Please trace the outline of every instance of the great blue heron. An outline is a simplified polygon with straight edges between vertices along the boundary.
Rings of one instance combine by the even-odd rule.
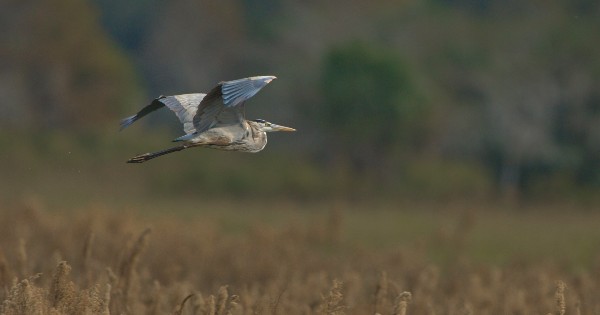
[[[259,152],[267,145],[267,132],[282,131],[296,131],[293,128],[277,125],[261,119],[245,120],[244,107],[245,101],[252,97],[265,86],[277,77],[273,76],[255,76],[231,81],[221,82],[207,94],[200,93],[169,96],[161,96],[132,116],[126,118],[121,121],[121,130],[147,114],[166,106],[176,114],[182,124],[186,135],[175,139],[174,142],[182,142],[183,144],[157,152],[147,153],[136,156],[128,160],[127,163],[141,163],[160,156],[193,147],[204,147],[223,150],[250,152]]]

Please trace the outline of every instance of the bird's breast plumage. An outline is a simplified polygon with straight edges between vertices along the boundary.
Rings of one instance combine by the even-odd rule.
[[[190,140],[190,142],[197,146],[229,151],[235,151],[250,152],[252,153],[261,151],[267,145],[267,137],[266,133],[260,130],[255,126],[245,120],[242,124],[223,126],[210,129],[197,135],[197,136]]]

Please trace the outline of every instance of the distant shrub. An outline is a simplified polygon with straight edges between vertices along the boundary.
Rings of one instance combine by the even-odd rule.
[[[422,121],[423,107],[415,102],[416,91],[408,68],[397,55],[363,42],[352,42],[331,49],[325,56],[322,67],[321,82],[324,103],[319,108],[317,115],[323,129],[327,131],[331,138],[330,146],[338,158],[342,157],[349,160],[356,169],[382,167],[381,161],[386,158],[395,147],[405,145],[421,130],[417,127]]]

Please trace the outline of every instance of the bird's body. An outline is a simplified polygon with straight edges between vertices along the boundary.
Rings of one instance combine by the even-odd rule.
[[[199,93],[170,96],[161,96],[134,115],[121,120],[121,130],[142,117],[158,109],[166,106],[176,114],[183,126],[185,135],[174,140],[182,143],[181,145],[157,152],[143,154],[129,159],[127,163],[140,163],[160,156],[192,147],[203,147],[229,151],[258,152],[265,148],[267,141],[266,132],[277,131],[296,131],[292,128],[269,123],[261,119],[253,120],[245,120],[244,107],[245,101],[253,96],[276,77],[273,76],[260,76],[218,83],[208,94]]]
[[[196,145],[215,149],[231,151],[239,151],[255,153],[261,151],[267,145],[267,137],[266,132],[260,130],[260,128],[256,122],[252,121],[244,121],[238,126],[225,126],[213,128],[206,131],[187,141]]]

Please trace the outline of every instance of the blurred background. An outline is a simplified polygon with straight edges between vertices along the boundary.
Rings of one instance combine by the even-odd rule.
[[[102,299],[115,314],[169,313],[193,290],[220,292],[228,290],[243,297],[244,307],[257,315],[263,304],[275,315],[320,308],[328,291],[333,298],[343,291],[351,314],[381,313],[378,300],[388,300],[387,312],[405,289],[414,292],[414,314],[559,314],[564,314],[564,284],[554,285],[554,280],[565,280],[569,313],[589,313],[599,309],[600,245],[600,1],[594,0],[141,0],[0,0],[0,223],[0,300],[19,297],[17,279],[28,279],[34,286],[51,288],[37,293],[40,301],[57,296],[55,282],[73,266],[72,278],[79,287],[111,284]],[[124,163],[132,156],[167,148],[183,133],[176,117],[163,108],[120,133],[119,120],[140,110],[157,96],[209,91],[217,82],[257,75],[275,75],[279,77],[248,102],[245,115],[296,128],[297,133],[270,133],[268,147],[257,155],[195,148],[137,165]],[[25,289],[21,303],[3,302],[0,308],[31,303],[31,292]],[[348,287],[336,286],[332,279],[341,279]]]
[[[600,44],[598,38],[600,3],[589,0],[549,1],[444,0],[352,1],[222,0],[218,1],[166,0],[95,0],[25,1],[7,0],[0,2],[0,146],[1,192],[3,199],[36,198],[50,204],[68,207],[96,203],[134,204],[173,200],[280,200],[298,202],[330,200],[389,202],[410,201],[507,203],[511,205],[542,201],[566,201],[593,207],[598,204],[600,182]],[[124,131],[118,133],[118,120],[136,112],[156,96],[207,91],[219,81],[272,73],[280,78],[248,102],[247,117],[262,118],[299,129],[295,134],[271,134],[266,150],[257,155],[194,149],[140,165],[124,164],[130,156],[167,147],[170,140],[183,134],[176,118],[165,109]]]

